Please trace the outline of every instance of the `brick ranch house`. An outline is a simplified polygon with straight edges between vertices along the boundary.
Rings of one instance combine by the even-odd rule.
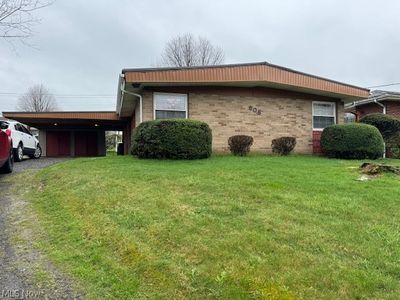
[[[253,151],[270,152],[272,139],[284,136],[294,136],[298,139],[295,152],[304,154],[319,153],[319,136],[325,126],[344,122],[344,104],[367,98],[370,90],[270,64],[265,62],[257,63],[181,68],[165,68],[123,69],[119,77],[118,84],[116,112],[57,112],[35,113],[9,112],[3,113],[5,117],[19,121],[39,129],[43,154],[49,156],[92,156],[105,154],[104,135],[106,130],[123,130],[125,154],[127,154],[133,129],[144,121],[166,118],[189,118],[203,121],[209,124],[213,133],[213,150],[219,152],[228,150],[227,140],[231,135],[246,134],[254,137]]]
[[[368,98],[346,104],[345,107],[346,112],[353,113],[356,117],[356,121],[368,114],[375,113],[381,113],[390,115],[395,117],[400,118],[400,93],[388,91],[375,90],[371,92]]]

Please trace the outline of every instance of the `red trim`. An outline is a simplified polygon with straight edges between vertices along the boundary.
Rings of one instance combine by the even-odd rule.
[[[312,140],[313,144],[313,154],[322,154],[321,144],[320,143],[321,139],[322,131],[313,131],[313,136]]]

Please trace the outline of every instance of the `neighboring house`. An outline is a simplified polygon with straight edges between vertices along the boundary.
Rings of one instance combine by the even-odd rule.
[[[353,113],[356,117],[356,121],[368,114],[375,113],[381,113],[391,115],[400,118],[400,93],[388,91],[375,90],[371,92],[368,98],[346,104],[346,112]]]
[[[143,121],[166,118],[187,118],[205,121],[212,129],[214,151],[228,151],[228,137],[238,134],[246,134],[254,137],[253,151],[270,152],[272,139],[284,136],[293,136],[297,138],[295,152],[307,154],[320,153],[319,142],[320,134],[327,125],[344,122],[344,104],[363,99],[369,96],[369,90],[266,63],[255,63],[185,68],[164,68],[124,69],[119,77],[116,112],[91,112],[30,113],[4,112],[6,117],[18,120],[40,130],[40,138],[45,155],[51,156],[64,155],[82,156],[95,154],[100,155],[104,154],[104,130],[123,130],[125,153],[128,153],[132,130]]]

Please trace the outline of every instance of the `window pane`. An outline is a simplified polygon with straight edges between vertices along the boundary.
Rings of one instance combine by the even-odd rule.
[[[22,126],[21,127],[24,133],[31,135],[30,131],[26,128],[26,127]]]
[[[169,110],[186,111],[186,95],[176,94],[154,94],[155,100],[155,104],[156,110]]]
[[[326,128],[326,127],[334,124],[334,117],[330,117],[314,116],[313,119],[313,127],[318,129],[322,129]]]
[[[186,118],[186,112],[184,111],[163,111],[157,110],[156,113],[156,119],[165,119],[182,118]]]
[[[21,125],[20,124],[16,124],[15,127],[17,131],[24,132]]]
[[[332,104],[326,103],[328,104],[318,103],[314,103],[314,116],[334,116],[334,105]]]

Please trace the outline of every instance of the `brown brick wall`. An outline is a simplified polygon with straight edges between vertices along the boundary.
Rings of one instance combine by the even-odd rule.
[[[356,112],[358,120],[365,116],[366,115],[374,113],[383,113],[383,108],[377,104],[375,103],[369,103],[361,106],[357,106],[356,108]]]
[[[396,101],[387,101],[383,103],[386,105],[386,113],[393,116],[400,118],[400,102]]]
[[[313,153],[312,110],[312,101],[338,101],[337,99],[270,89],[224,88],[207,89],[203,88],[165,88],[152,90],[163,92],[181,92],[188,93],[189,111],[189,118],[204,121],[209,124],[213,132],[213,151],[228,151],[227,139],[231,136],[237,134],[246,134],[254,137],[253,151],[271,152],[271,143],[272,139],[283,136],[295,136],[297,140],[296,153]],[[143,96],[143,121],[153,120],[153,99],[151,91],[144,91]],[[342,102],[337,104],[338,122],[342,123],[344,118]],[[250,111],[249,107],[256,109],[256,112]],[[257,114],[259,109],[261,113]]]
[[[213,147],[215,150],[224,151],[228,150],[227,143],[229,136],[237,134],[244,134],[253,136],[254,140],[253,150],[262,151],[271,151],[270,147],[272,139],[282,136],[295,136],[297,140],[296,152],[310,153],[311,121],[311,102],[304,100],[294,101],[290,99],[251,97],[247,97],[241,96],[237,97],[216,95],[194,94],[190,94],[189,103],[189,117],[195,119],[204,121],[209,124],[213,131]],[[260,115],[248,109],[251,107],[261,111]]]

